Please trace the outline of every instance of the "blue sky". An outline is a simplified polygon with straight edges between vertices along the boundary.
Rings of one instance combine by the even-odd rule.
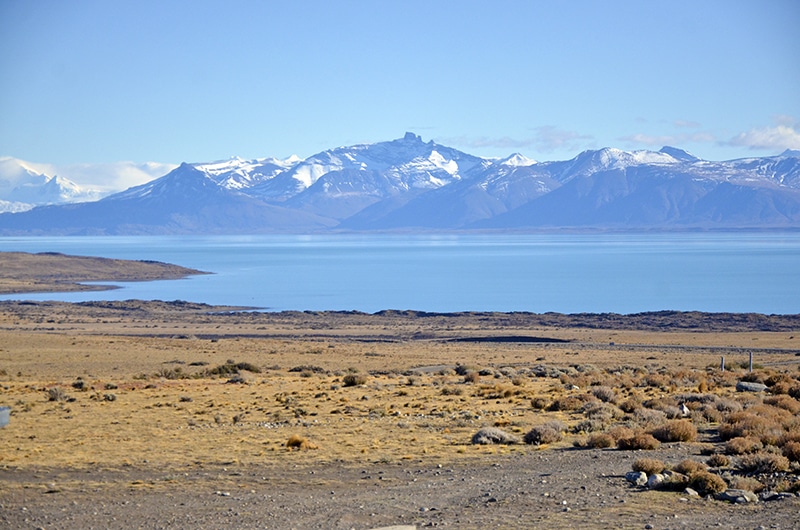
[[[517,151],[537,160],[568,159],[583,150],[611,146],[630,150],[675,145],[712,160],[777,154],[787,148],[800,149],[800,3],[795,0],[723,1],[333,1],[54,1],[0,0],[0,155],[53,164],[100,163],[118,161],[199,162],[231,157],[306,156],[336,146],[395,139],[408,132],[482,156],[503,156]]]

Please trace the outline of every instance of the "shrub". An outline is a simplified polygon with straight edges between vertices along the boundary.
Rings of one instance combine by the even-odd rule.
[[[663,411],[640,408],[634,412],[633,419],[637,424],[643,427],[658,425],[667,420],[666,415]]]
[[[537,410],[541,410],[547,407],[549,403],[549,399],[542,397],[536,397],[531,400],[531,407]]]
[[[765,404],[780,408],[788,411],[793,414],[800,412],[800,402],[793,398],[787,395],[777,395],[775,396],[771,396],[764,399]]]
[[[598,386],[591,389],[592,395],[601,401],[607,403],[615,403],[617,399],[617,395],[613,388],[606,386]]]
[[[487,427],[481,429],[473,435],[471,442],[474,444],[486,445],[493,444],[514,444],[519,442],[519,439],[515,436],[495,427]]]
[[[612,436],[607,433],[595,433],[590,435],[587,441],[586,445],[591,448],[607,448],[614,447],[616,441],[613,436]]]
[[[763,444],[757,438],[751,437],[736,437],[727,441],[725,445],[725,453],[731,455],[739,455],[758,452],[763,448]]]
[[[690,477],[690,485],[702,495],[714,494],[722,492],[727,489],[727,485],[723,479],[717,475],[707,471],[699,471]]]
[[[618,448],[622,450],[655,450],[660,446],[660,442],[651,435],[643,432],[639,432],[628,438],[620,438],[617,442]]]
[[[567,396],[559,398],[553,401],[548,408],[549,411],[574,411],[579,409],[587,402],[587,396],[583,395],[579,396]]]
[[[348,374],[343,377],[342,381],[344,386],[347,387],[360,386],[366,384],[367,380],[366,375],[362,374]]]
[[[716,402],[715,406],[718,411],[724,413],[731,413],[740,412],[742,409],[742,405],[738,402],[732,399],[726,398],[721,398]]]
[[[663,461],[657,459],[647,458],[641,458],[636,460],[635,460],[632,466],[633,471],[643,472],[649,476],[664,471],[667,467]]]
[[[628,427],[622,426],[621,425],[609,429],[606,433],[614,439],[615,445],[618,440],[624,438],[628,438],[632,437],[636,434],[634,430]]]
[[[722,454],[715,454],[711,455],[707,461],[708,466],[720,468],[729,466],[731,462],[729,457]]]
[[[471,371],[466,373],[463,377],[464,377],[464,383],[478,383],[480,380],[480,376],[479,372],[473,371]]]
[[[662,425],[650,430],[650,433],[658,440],[662,442],[689,442],[694,441],[697,437],[697,429],[690,421],[684,420],[672,420]]]
[[[757,453],[743,456],[740,461],[739,468],[746,472],[773,473],[788,471],[790,464],[789,460],[785,456],[769,453]]]
[[[67,401],[68,397],[67,393],[60,387],[51,387],[48,391],[48,401]]]
[[[574,426],[571,431],[577,434],[580,433],[588,433],[592,432],[603,431],[607,427],[607,422],[602,420],[596,419],[588,419],[580,422]]]
[[[764,490],[765,486],[757,479],[750,477],[736,476],[731,479],[730,487],[736,489],[748,490],[753,492],[758,493]]]
[[[688,459],[682,461],[674,467],[674,471],[686,475],[691,475],[700,471],[707,471],[707,466],[703,463]]]
[[[791,441],[784,444],[782,448],[782,453],[784,457],[791,461],[796,462],[800,462],[800,442],[795,441]]]
[[[730,414],[726,421],[719,428],[719,432],[722,439],[726,440],[737,437],[745,437],[750,436],[759,438],[763,443],[774,444],[778,441],[783,433],[783,428],[771,418],[763,416],[749,410]]]
[[[566,427],[561,421],[553,420],[541,425],[533,427],[524,437],[525,444],[537,444],[535,445],[554,443],[559,441],[563,438],[563,433]]]
[[[641,402],[634,398],[630,398],[618,404],[618,406],[623,412],[628,413],[632,413],[641,408],[642,406]]]
[[[297,435],[293,435],[286,441],[286,447],[290,449],[306,450],[307,449],[318,449],[318,446],[310,442],[307,438]]]

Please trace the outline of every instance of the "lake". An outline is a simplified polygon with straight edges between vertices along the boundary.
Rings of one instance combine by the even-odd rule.
[[[222,236],[0,237],[0,251],[53,252],[127,259],[163,261],[215,273],[181,280],[115,284],[123,288],[104,292],[12,295],[0,299],[52,300],[71,301],[143,299],[176,300],[255,307],[270,310],[353,310],[373,312],[385,309],[410,309],[435,312],[471,311],[592,312],[629,313],[662,310],[695,310],[717,312],[800,313],[800,233],[658,233],[654,234],[396,235]]]

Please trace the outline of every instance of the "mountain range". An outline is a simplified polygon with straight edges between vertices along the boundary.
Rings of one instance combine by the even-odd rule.
[[[407,133],[403,138],[384,142],[334,148],[306,158],[242,160],[238,158],[210,163],[183,164],[160,178],[96,200],[37,206],[33,209],[0,214],[0,235],[317,233],[335,231],[586,230],[800,229],[800,151],[787,151],[777,156],[717,162],[702,160],[676,147],[665,147],[658,151],[624,151],[612,148],[585,151],[566,161],[537,162],[515,153],[504,159],[481,158]],[[69,189],[68,185],[43,176],[45,188]]]

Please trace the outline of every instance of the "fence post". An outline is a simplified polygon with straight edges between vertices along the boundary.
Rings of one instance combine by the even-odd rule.
[[[725,359],[723,355],[721,358],[721,372],[724,372],[725,370]]]

